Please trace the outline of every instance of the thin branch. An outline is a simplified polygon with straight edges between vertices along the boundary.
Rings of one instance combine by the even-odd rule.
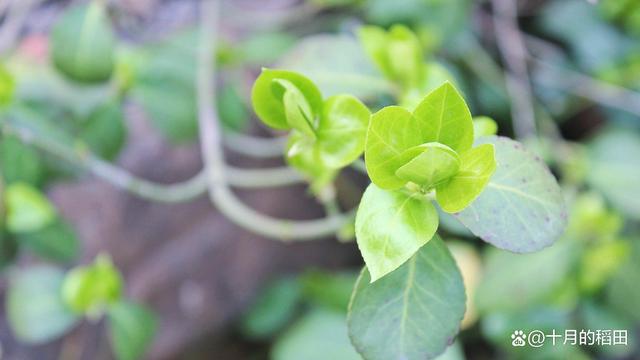
[[[174,184],[161,184],[139,178],[127,171],[101,159],[86,150],[77,151],[62,144],[49,140],[35,132],[12,124],[14,119],[9,119],[4,125],[1,132],[19,137],[22,141],[73,164],[81,167],[98,177],[115,186],[145,199],[161,202],[185,202],[206,193],[206,185],[205,172],[201,171],[190,179]],[[244,169],[227,166],[226,170],[229,174],[229,181],[232,186],[246,188],[259,188],[283,186],[303,182],[303,177],[297,172],[287,167],[264,169]]]
[[[554,65],[538,57],[530,56],[529,60],[542,69],[534,79],[536,81],[545,86],[565,91],[577,96],[581,97],[615,108],[629,112],[635,115],[640,115],[640,93],[617,85],[601,81],[589,76],[573,70]],[[557,58],[564,56],[560,50],[552,44],[533,36],[525,35],[528,46],[535,50],[534,53],[544,53]]]
[[[522,139],[536,134],[535,115],[526,61],[527,52],[518,27],[517,18],[517,2],[513,0],[492,0],[494,29],[497,45],[508,70],[506,74],[506,85],[508,93],[512,100],[511,112],[514,123],[515,136]]]
[[[240,154],[258,158],[273,158],[282,156],[285,150],[286,142],[286,137],[264,138],[256,137],[238,133],[226,132],[223,137],[224,145],[231,150]]]
[[[215,96],[214,79],[214,64],[215,34],[219,12],[219,0],[206,0],[201,2],[201,28],[200,41],[198,49],[197,82],[197,95],[201,146],[204,160],[208,183],[209,196],[218,209],[232,221],[246,229],[258,234],[281,240],[299,240],[310,239],[334,235],[351,218],[340,216],[332,216],[319,220],[294,221],[277,219],[257,212],[239,201],[227,186],[227,177],[225,173],[225,163],[221,145],[221,136],[214,103]]]

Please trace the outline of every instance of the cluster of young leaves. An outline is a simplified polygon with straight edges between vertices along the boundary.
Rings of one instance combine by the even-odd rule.
[[[638,292],[629,288],[629,280],[640,277],[640,269],[634,265],[638,253],[634,246],[635,240],[622,235],[623,218],[617,213],[607,208],[602,197],[596,193],[582,193],[574,200],[567,232],[554,246],[534,254],[517,255],[491,248],[485,255],[485,272],[477,290],[476,306],[482,317],[482,334],[500,348],[519,358],[532,359],[543,357],[551,359],[572,358],[589,358],[583,349],[573,346],[557,346],[546,348],[544,352],[513,348],[506,340],[515,327],[529,331],[537,328],[543,331],[555,329],[628,329],[633,340],[633,312],[628,305],[638,300]],[[627,356],[637,349],[636,341],[631,340],[628,346],[597,346],[592,349],[605,356],[618,357]]]
[[[85,316],[91,321],[96,321],[106,314],[108,321],[108,330],[113,351],[117,359],[134,360],[142,356],[153,338],[157,323],[156,316],[144,307],[123,297],[123,282],[121,274],[114,266],[108,256],[100,254],[92,265],[74,267],[65,274],[60,268],[42,265],[16,271],[11,278],[6,301],[6,309],[10,327],[18,339],[30,344],[41,344],[59,337],[68,331]]]
[[[365,135],[370,115],[369,109],[352,95],[335,95],[325,99],[312,81],[302,75],[289,71],[268,69],[264,68],[255,82],[252,91],[252,101],[256,114],[264,123],[273,128],[283,130],[290,130],[286,156],[289,164],[310,177],[313,182],[312,188],[317,192],[334,179],[338,169],[345,167],[358,158],[364,150]]]
[[[400,105],[409,108],[416,106],[423,96],[434,89],[445,81],[453,81],[453,76],[441,65],[434,61],[425,61],[425,52],[421,42],[413,31],[403,25],[394,25],[387,31],[377,26],[362,26],[358,32],[358,38],[369,57],[383,76],[395,84],[399,90],[398,96]]]

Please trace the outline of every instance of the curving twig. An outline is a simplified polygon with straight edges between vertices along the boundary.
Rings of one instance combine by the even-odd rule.
[[[280,240],[306,240],[333,235],[338,231],[349,221],[350,217],[337,215],[318,220],[308,220],[298,221],[277,219],[257,212],[239,201],[227,185],[227,175],[225,171],[225,162],[221,144],[221,133],[215,109],[214,66],[215,33],[219,14],[219,0],[203,0],[201,4],[201,32],[198,50],[197,81],[197,93],[199,132],[210,199],[222,213],[235,223],[257,234]]]

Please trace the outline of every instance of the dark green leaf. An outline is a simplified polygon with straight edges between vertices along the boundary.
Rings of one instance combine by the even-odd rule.
[[[358,272],[350,272],[330,273],[318,271],[310,271],[303,274],[300,279],[303,296],[309,301],[318,306],[322,306],[333,310],[346,312],[353,287],[358,276]]]
[[[112,101],[93,111],[83,125],[78,135],[89,147],[94,153],[108,160],[113,160],[117,156],[125,141],[126,135],[126,129],[124,123],[124,117],[120,103]]]
[[[156,316],[148,309],[140,305],[126,301],[120,301],[110,306],[108,310],[109,331],[112,347],[115,355],[118,360],[133,360],[142,358],[152,341],[156,331],[157,323]]]
[[[281,329],[290,322],[298,309],[297,306],[301,298],[300,289],[300,284],[297,279],[291,278],[283,278],[272,283],[261,293],[241,321],[241,329],[243,334],[248,337],[254,339],[261,339],[268,338]]]
[[[47,259],[54,261],[67,263],[76,259],[79,254],[80,246],[79,242],[73,230],[68,224],[61,220],[58,220],[45,227],[34,232],[25,233],[18,236],[19,243],[34,252],[41,257]]]
[[[86,5],[80,5],[72,7],[66,12],[54,27],[51,41],[53,61],[56,67],[64,74],[75,80],[85,82],[98,82],[107,80],[111,76],[114,66],[114,53],[115,39],[107,13],[103,2],[96,1]]]
[[[457,333],[465,311],[465,297],[463,280],[454,260],[442,240],[436,236],[401,267],[378,281],[370,283],[370,274],[365,268],[356,284],[350,305],[348,320],[349,332],[352,342],[361,355],[367,360],[388,359],[418,360],[431,359],[444,352],[447,346],[452,343]]]
[[[40,157],[36,151],[24,144],[17,138],[13,136],[3,136],[0,140],[0,161],[1,173],[4,178],[6,183],[22,182],[37,186],[42,182],[44,169]]]

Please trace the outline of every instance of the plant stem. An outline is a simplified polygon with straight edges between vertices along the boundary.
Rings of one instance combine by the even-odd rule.
[[[517,3],[513,0],[492,0],[494,31],[498,48],[508,69],[505,73],[507,91],[512,100],[511,111],[516,137],[522,140],[536,134],[535,114],[534,109],[526,61],[527,52],[517,24]]]
[[[239,133],[226,132],[223,137],[224,145],[231,150],[240,154],[258,158],[273,158],[282,156],[285,150],[286,142],[287,141],[286,137],[264,138],[256,137]]]
[[[299,221],[277,219],[257,212],[242,203],[228,187],[226,181],[224,156],[221,147],[221,134],[215,110],[214,66],[215,33],[219,14],[219,0],[203,0],[201,4],[201,31],[198,49],[197,82],[197,93],[199,132],[210,199],[222,213],[235,223],[252,232],[272,238],[283,240],[303,240],[333,235],[348,221],[350,217],[338,216],[330,216],[324,219]]]
[[[185,181],[174,184],[160,184],[139,178],[125,170],[101,159],[86,150],[78,151],[46,138],[39,134],[18,126],[12,125],[12,119],[8,119],[2,129],[3,133],[17,136],[24,142],[56,156],[66,161],[84,168],[98,177],[117,187],[148,200],[171,203],[178,202],[185,202],[205,193],[207,188],[205,171],[201,171],[193,177]],[[231,185],[243,188],[259,188],[283,186],[304,181],[302,176],[297,172],[287,167],[264,169],[243,169],[226,166]]]

